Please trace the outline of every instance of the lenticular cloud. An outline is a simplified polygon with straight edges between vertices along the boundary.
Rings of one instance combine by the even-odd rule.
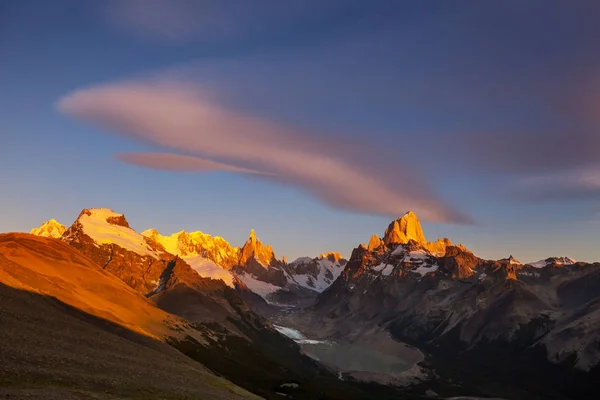
[[[117,157],[127,163],[160,170],[202,172],[218,170],[253,175],[296,187],[335,207],[358,212],[385,215],[395,217],[410,209],[418,213],[423,219],[438,222],[466,222],[467,218],[443,203],[427,189],[410,168],[393,158],[383,163],[368,156],[376,153],[371,146],[363,144],[354,152],[341,154],[332,149],[332,142],[314,134],[223,107],[200,88],[174,81],[130,82],[110,84],[77,91],[68,95],[59,101],[58,106],[62,112],[122,135],[157,145],[171,152],[159,153],[122,153]]]

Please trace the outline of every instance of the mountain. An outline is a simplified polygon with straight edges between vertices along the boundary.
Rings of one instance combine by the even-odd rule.
[[[302,312],[287,316],[280,322],[289,326],[299,326],[314,338],[356,343],[371,343],[377,332],[385,332],[398,340],[409,343],[434,357],[436,374],[443,374],[449,381],[459,379],[483,382],[493,376],[497,385],[490,394],[512,398],[544,397],[553,393],[573,399],[591,390],[597,390],[600,373],[600,277],[600,264],[573,263],[565,259],[550,259],[543,265],[522,264],[512,257],[500,260],[483,260],[461,245],[454,246],[446,238],[433,243],[426,241],[417,218],[412,212],[391,223],[382,238],[373,236],[367,245],[362,244],[354,249],[343,271],[333,284],[319,295],[314,305]]]
[[[57,238],[60,238],[65,231],[66,227],[58,222],[54,219],[51,219],[41,224],[40,228],[35,228],[30,231],[30,233],[37,236]]]

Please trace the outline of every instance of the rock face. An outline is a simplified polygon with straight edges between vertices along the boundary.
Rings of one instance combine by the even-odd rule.
[[[394,244],[406,244],[411,240],[415,242],[432,253],[439,255],[443,255],[447,247],[452,245],[449,239],[445,238],[438,239],[436,242],[427,242],[418,218],[414,213],[409,211],[399,219],[392,221],[386,230],[383,239],[383,243],[388,246]],[[369,242],[369,248],[378,244],[375,235]]]
[[[343,340],[360,340],[362,334],[384,329],[393,336],[453,362],[458,357],[468,365],[484,365],[492,371],[510,370],[514,380],[539,379],[532,371],[541,368],[575,377],[582,371],[600,371],[600,288],[600,264],[573,263],[563,259],[549,259],[541,266],[522,264],[512,257],[496,261],[480,259],[463,246],[452,246],[450,242],[442,239],[443,255],[425,239],[415,216],[407,214],[406,219],[393,221],[388,228],[381,244],[374,236],[367,245],[355,248],[340,277],[317,297],[316,304],[299,316],[303,324],[328,337]],[[583,378],[582,385],[591,385],[594,381]]]
[[[256,238],[255,232],[252,228],[249,238],[241,249],[238,265],[246,265],[251,258],[252,258],[266,268],[276,261],[274,252],[270,245],[263,245],[261,241]]]
[[[384,241],[386,245],[395,244],[406,244],[409,240],[413,240],[422,245],[427,243],[420,224],[420,221],[414,213],[409,211],[405,215],[391,223],[386,230],[383,241]]]
[[[58,222],[54,219],[50,219],[50,220],[43,223],[41,225],[39,228],[33,228],[29,233],[37,236],[57,238],[60,238],[65,231],[66,227]]]

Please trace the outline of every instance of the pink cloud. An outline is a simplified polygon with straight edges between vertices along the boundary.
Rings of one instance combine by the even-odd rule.
[[[186,155],[164,154],[130,155],[120,156],[124,161],[151,168],[178,171],[222,169],[235,172],[252,173],[263,170],[265,178],[302,189],[331,206],[357,212],[385,215],[395,217],[411,209],[426,220],[438,222],[465,222],[469,219],[445,204],[430,191],[410,166],[403,165],[397,156],[384,161],[378,160],[376,148],[368,144],[352,147],[340,142],[339,151],[331,141],[305,131],[222,107],[208,94],[200,88],[185,82],[153,80],[115,83],[76,91],[59,100],[58,106],[61,111],[85,121],[93,123],[122,135],[150,143]],[[356,150],[348,152],[349,147]]]
[[[188,172],[203,172],[220,171],[250,174],[270,175],[270,174],[246,168],[242,168],[227,164],[190,156],[176,154],[162,153],[118,153],[116,158],[126,163],[152,169],[169,171]]]

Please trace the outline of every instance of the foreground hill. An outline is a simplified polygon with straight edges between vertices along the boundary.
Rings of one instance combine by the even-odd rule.
[[[0,239],[0,351],[2,358],[0,365],[0,396],[8,398],[108,398],[134,397],[182,399],[195,398],[236,399],[257,397],[220,378],[160,340],[164,336],[182,337],[182,331],[194,335],[193,331],[186,328],[186,322],[155,307],[143,297],[114,276],[102,270],[89,259],[64,242],[23,234],[1,234]]]

